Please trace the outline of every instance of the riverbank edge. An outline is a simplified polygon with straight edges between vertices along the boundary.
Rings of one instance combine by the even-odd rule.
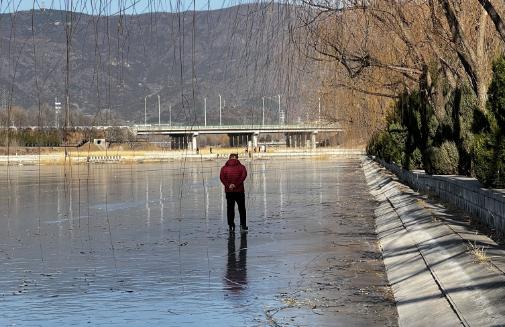
[[[47,154],[0,156],[0,166],[15,165],[50,165],[73,164],[112,164],[151,163],[183,160],[194,161],[223,160],[228,158],[229,153],[235,152],[233,148],[228,151],[214,154],[207,153],[203,154],[198,154],[192,151],[110,151],[94,152],[78,151]],[[324,149],[310,150],[305,151],[295,150],[282,150],[269,152],[255,153],[245,153],[239,154],[239,159],[254,160],[266,160],[276,158],[295,158],[299,159],[308,158],[320,159],[331,158],[336,156],[344,158],[353,157],[361,157],[365,153],[363,149],[329,148]]]
[[[416,190],[435,195],[442,200],[447,202],[463,210],[479,220],[479,222],[486,226],[500,239],[505,239],[505,190],[484,188],[476,178],[457,175],[428,175],[422,170],[409,171],[395,164],[388,163],[378,158],[372,158],[382,166],[395,175],[404,183]]]
[[[505,292],[505,251],[491,239],[468,228],[468,224],[462,223],[459,216],[455,217],[447,210],[438,204],[428,203],[425,198],[400,182],[398,177],[365,156],[361,164],[371,193],[378,202],[375,212],[377,233],[389,282],[396,300],[400,326],[425,326],[435,323],[439,326],[474,325],[484,326],[499,325],[505,321],[505,315],[501,305]],[[473,250],[480,248],[489,249],[487,257],[477,260]],[[485,250],[481,253],[486,256]]]

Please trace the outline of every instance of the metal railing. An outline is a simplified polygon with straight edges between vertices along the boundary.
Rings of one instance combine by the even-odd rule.
[[[214,130],[256,130],[260,131],[265,130],[306,130],[310,129],[317,130],[337,130],[341,129],[339,125],[335,124],[315,124],[279,125],[260,125],[262,124],[254,125],[208,125],[206,126],[202,125],[186,126],[163,124],[148,124],[146,125],[142,124],[132,126],[133,129],[149,131],[163,130],[182,131]]]

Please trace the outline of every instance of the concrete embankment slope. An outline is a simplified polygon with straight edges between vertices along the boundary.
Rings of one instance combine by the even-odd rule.
[[[505,326],[505,251],[489,238],[474,231],[462,212],[447,209],[412,190],[399,182],[396,177],[372,161],[365,159],[363,166],[371,192],[379,203],[376,211],[376,226],[388,277],[397,303],[400,326]]]
[[[435,195],[441,199],[467,212],[484,224],[495,231],[496,234],[505,238],[505,190],[493,189],[489,189],[485,188],[474,178],[456,175],[430,175],[421,170],[409,171],[395,164],[388,163],[376,158],[381,165],[397,176],[400,180],[408,185],[413,189]]]

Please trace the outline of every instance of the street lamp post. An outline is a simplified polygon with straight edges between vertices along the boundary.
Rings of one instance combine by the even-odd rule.
[[[322,122],[321,121],[321,100],[319,96],[318,101],[318,123]]]
[[[147,96],[145,96],[145,103],[144,110],[145,108],[144,113],[144,125],[147,125]]]
[[[262,97],[262,126],[264,126],[265,122],[265,97]]]
[[[159,117],[158,124],[160,127],[161,123],[161,110],[160,101],[160,97],[158,94],[157,98],[158,96],[158,111]]]
[[[207,126],[207,100],[208,99],[204,98],[204,126]]]
[[[222,101],[220,93],[219,95],[219,124],[221,127],[222,123]]]
[[[278,96],[278,112],[279,126],[281,123],[281,108],[280,97],[280,93]]]
[[[283,125],[285,120],[285,115],[284,111],[281,110],[281,96],[282,95],[278,94],[278,109],[279,125]]]
[[[169,125],[172,126],[172,106],[170,103],[169,108]]]

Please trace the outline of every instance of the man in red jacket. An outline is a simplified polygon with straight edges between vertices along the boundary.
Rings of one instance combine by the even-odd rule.
[[[227,218],[230,232],[234,232],[235,228],[234,218],[235,214],[235,201],[237,204],[240,217],[240,228],[243,233],[248,230],[246,222],[246,216],[244,182],[247,176],[247,169],[242,165],[238,159],[238,154],[230,154],[229,159],[221,169],[220,174],[220,179],[225,189],[227,204]]]

